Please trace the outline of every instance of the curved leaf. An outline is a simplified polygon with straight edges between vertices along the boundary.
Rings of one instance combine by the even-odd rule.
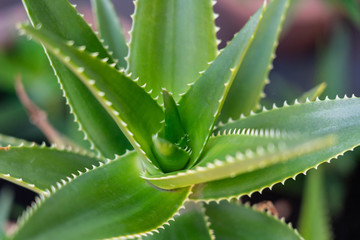
[[[85,155],[88,153],[79,153],[66,150],[62,150],[54,148],[47,148],[43,146],[32,145],[34,146],[27,146],[21,147],[11,146],[1,149],[0,147],[0,178],[4,179],[39,193],[42,193],[61,179],[71,175],[79,170],[82,171],[87,167],[89,168],[93,165],[98,165],[100,160],[90,155]]]
[[[14,240],[31,239],[43,240],[48,239],[65,239],[69,240],[80,239],[99,239],[117,237],[136,237],[154,230],[166,223],[179,210],[189,193],[189,188],[181,189],[174,191],[161,191],[155,188],[139,177],[140,171],[137,152],[132,152],[107,164],[82,174],[58,189],[47,199],[29,212],[29,216],[24,218],[19,230],[14,236]]]
[[[44,30],[37,30],[28,26],[21,26],[22,29],[40,41],[78,76],[107,111],[111,115],[134,148],[140,155],[144,157],[149,171],[159,172],[158,164],[151,150],[152,136],[157,133],[161,126],[160,122],[164,119],[164,115],[163,111],[156,101],[139,86],[120,71],[86,52],[85,49],[77,49],[67,45],[50,33]]]
[[[277,46],[279,37],[284,19],[289,5],[290,0],[271,0],[264,13],[263,19],[259,24],[258,30],[254,36],[254,39],[246,54],[227,96],[220,116],[220,120],[225,121],[230,118],[237,119],[241,114],[248,115],[252,109],[254,111],[259,107],[258,105],[263,92],[264,87],[268,78],[268,74],[272,66],[272,61],[275,56],[275,50]]]
[[[206,217],[203,212],[203,209],[196,205],[192,203],[187,203],[185,209],[179,217],[175,217],[175,221],[170,223],[170,226],[167,226],[157,234],[151,236],[143,237],[143,240],[179,240],[213,240],[212,230],[208,228],[208,223]]]
[[[215,58],[217,52],[214,20],[213,16],[211,0],[169,0],[165,1],[161,0],[140,0],[135,2],[135,13],[133,21],[134,22],[131,34],[129,61],[129,70],[134,78],[139,77],[141,84],[147,83],[153,91],[153,96],[160,96],[161,89],[164,88],[173,93],[176,101],[179,101],[179,95],[185,92],[188,88],[187,84],[194,82],[199,76],[199,72],[207,68],[207,64]]]
[[[102,155],[109,158],[113,158],[115,154],[121,154],[131,147],[127,140],[119,129],[114,121],[106,111],[81,81],[65,66],[55,57],[51,54],[48,55],[52,66],[58,78],[72,112],[79,125],[79,129],[83,130],[86,137],[96,149],[100,151]],[[45,29],[66,41],[70,40],[79,46],[85,45],[90,52],[98,52],[100,58],[110,57],[101,43],[90,27],[72,5],[66,0],[49,1],[45,0],[23,0],[24,5],[31,20],[35,26],[40,25]]]
[[[325,148],[319,151],[292,159],[285,164],[281,163],[240,175],[234,178],[210,182],[196,187],[194,191],[200,193],[191,197],[200,200],[210,200],[228,198],[252,193],[274,185],[318,165],[323,162],[335,158],[343,153],[352,149],[360,144],[360,98],[352,98],[350,99],[343,99],[308,102],[262,112],[220,127],[215,131],[222,131],[228,129],[248,127],[257,129],[264,128],[274,128],[289,131],[295,131],[309,134],[315,138],[322,135],[328,134],[332,134],[336,135],[337,141],[332,147]]]
[[[178,108],[182,122],[186,131],[189,135],[190,141],[190,146],[192,150],[192,156],[187,166],[191,167],[195,164],[204,148],[212,131],[215,122],[219,114],[233,80],[237,71],[241,64],[247,50],[251,43],[265,8],[264,6],[253,15],[248,22],[229,44],[220,54],[209,67],[191,87],[180,100]]]
[[[232,178],[239,174],[242,174],[271,166],[280,163],[286,166],[288,161],[299,156],[307,154],[332,145],[335,140],[330,136],[319,138],[315,138],[303,137],[303,139],[275,139],[262,136],[240,135],[234,134],[211,138],[209,142],[209,148],[206,148],[202,156],[200,163],[192,169],[175,172],[167,174],[144,176],[148,181],[160,188],[168,189],[172,189],[215,180],[227,178]]]
[[[284,222],[266,213],[258,211],[255,209],[247,206],[225,202],[224,201],[219,204],[212,203],[206,206],[206,214],[209,216],[211,225],[209,226],[212,228],[217,239],[226,240],[240,239],[243,240],[274,240],[272,239],[281,240],[304,240],[297,232]]]
[[[127,68],[127,63],[125,59],[128,53],[128,49],[121,24],[114,8],[110,0],[93,0],[91,1],[96,18],[98,24],[98,28],[101,36],[104,40],[104,44],[108,45],[113,54],[114,58],[118,60],[118,65],[123,68]]]

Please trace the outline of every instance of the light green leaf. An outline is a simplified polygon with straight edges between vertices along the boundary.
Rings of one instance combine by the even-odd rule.
[[[192,155],[188,166],[191,167],[195,164],[208,140],[216,120],[219,114],[233,80],[237,71],[241,64],[247,50],[251,43],[259,23],[261,21],[263,12],[265,8],[264,6],[253,15],[248,22],[229,44],[220,54],[209,67],[191,87],[181,99],[178,108],[182,122],[186,131],[189,135],[190,141],[190,147],[192,150]]]
[[[73,152],[69,150],[62,150],[54,148],[47,148],[44,146],[33,145],[31,146],[11,146],[0,149],[0,178],[4,179],[29,189],[38,193],[44,193],[44,191],[61,179],[71,175],[79,170],[83,171],[86,167],[89,168],[93,165],[98,165],[100,160],[86,153]]]
[[[175,221],[170,223],[170,226],[165,226],[165,228],[158,233],[151,236],[143,237],[142,240],[186,240],[212,240],[214,239],[208,225],[206,217],[204,214],[204,210],[202,206],[197,206],[190,202],[184,206],[186,206],[185,210],[181,212],[181,216],[175,217]]]
[[[232,178],[239,174],[250,172],[277,164],[286,165],[288,161],[299,156],[330,146],[334,143],[334,138],[330,136],[315,139],[304,136],[301,140],[288,138],[278,139],[261,135],[233,134],[235,135],[227,135],[211,138],[202,156],[200,163],[191,169],[160,175],[156,175],[144,176],[148,181],[160,188],[167,189],[171,189],[188,186],[194,184],[204,183],[220,179],[228,178]]]
[[[259,101],[262,96],[264,87],[268,78],[268,74],[272,67],[272,62],[275,56],[275,50],[277,46],[279,37],[284,19],[289,5],[290,0],[271,0],[264,13],[263,19],[259,24],[259,26],[253,41],[246,54],[238,72],[230,89],[220,116],[220,120],[227,121],[230,117],[237,120],[241,114],[248,115],[252,110],[255,111],[259,106]]]
[[[353,98],[349,99],[343,99],[319,101],[294,105],[262,112],[219,127],[216,131],[224,131],[225,129],[244,128],[253,128],[257,129],[266,128],[271,128],[306,133],[315,138],[327,134],[335,134],[337,138],[336,144],[331,147],[325,148],[319,151],[292,159],[286,162],[286,164],[281,163],[240,175],[234,178],[210,182],[202,185],[198,185],[194,191],[200,193],[199,195],[194,195],[193,199],[204,200],[220,199],[249,194],[255,191],[261,191],[267,187],[272,187],[275,183],[283,182],[287,179],[316,166],[323,162],[337,157],[359,145],[360,141],[360,102],[360,98]]]
[[[5,234],[6,234],[5,230],[6,228],[6,224],[9,219],[10,212],[14,197],[14,194],[12,190],[5,186],[6,187],[2,187],[0,193],[0,238],[1,240],[5,239]]]
[[[210,226],[214,231],[215,239],[228,240],[240,239],[243,240],[259,240],[257,239],[266,240],[299,240],[303,239],[298,233],[298,232],[284,222],[267,213],[258,211],[251,207],[223,201],[219,204],[212,203],[206,206],[206,214],[209,216]]]
[[[119,19],[113,6],[110,0],[93,0],[91,1],[93,8],[94,14],[96,18],[98,24],[98,28],[101,36],[104,40],[104,44],[109,45],[109,50],[113,52],[113,57],[119,61],[117,65],[123,68],[127,68],[127,63],[125,59],[128,53],[128,49],[121,24]]]
[[[327,85],[326,83],[322,83],[314,87],[308,91],[302,94],[298,99],[299,102],[303,103],[307,101],[307,99],[311,101],[315,101],[318,96],[319,98],[324,91]]]
[[[29,216],[25,215],[20,222],[20,228],[14,237],[14,240],[26,239],[49,240],[65,239],[69,240],[80,239],[98,239],[118,237],[140,237],[140,234],[156,230],[160,226],[167,222],[182,206],[189,193],[189,188],[181,189],[174,191],[161,191],[155,188],[139,177],[141,171],[139,167],[138,156],[134,151],[107,164],[76,177],[59,189],[55,189],[51,197],[42,202],[38,202],[38,206],[28,212]]]
[[[302,235],[305,239],[312,240],[328,240],[332,239],[331,234],[329,223],[327,203],[326,199],[325,188],[322,170],[320,169],[315,172],[311,171],[311,173],[307,176],[305,186],[300,216],[299,225],[299,230]]]
[[[72,112],[77,120],[87,139],[92,143],[94,148],[100,151],[102,155],[109,158],[113,158],[115,154],[122,154],[127,149],[132,148],[113,120],[106,111],[81,81],[65,66],[57,59],[52,54],[48,54],[53,68],[57,75]],[[23,0],[24,5],[31,20],[36,27],[41,23],[42,28],[56,35],[60,38],[66,41],[72,41],[79,46],[85,45],[90,52],[98,52],[100,58],[110,57],[101,43],[88,24],[83,19],[72,5],[66,0],[49,1],[43,0]]]
[[[207,64],[215,58],[217,52],[215,30],[214,19],[212,9],[213,4],[211,0],[199,0],[195,1],[191,0],[154,0],[150,1],[146,0],[140,0],[135,2],[135,13],[133,21],[133,28],[131,34],[129,65],[129,70],[134,78],[140,77],[140,83],[143,84],[147,83],[153,91],[152,96],[160,96],[161,89],[164,88],[173,93],[175,101],[179,101],[179,95],[185,92],[188,88],[187,84],[194,82],[199,76],[199,72],[207,68]]]
[[[120,71],[97,58],[91,55],[83,49],[79,49],[67,45],[50,33],[44,30],[37,30],[28,26],[22,26],[22,29],[40,41],[78,76],[107,111],[111,115],[134,148],[142,156],[147,160],[143,160],[147,166],[149,171],[158,172],[158,164],[151,150],[152,136],[157,133],[161,126],[160,122],[164,119],[164,115],[163,111],[156,101],[139,86]],[[153,166],[150,161],[155,165]]]

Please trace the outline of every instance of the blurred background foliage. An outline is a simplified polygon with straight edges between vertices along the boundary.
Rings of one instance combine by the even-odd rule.
[[[286,99],[290,103],[317,84],[325,82],[327,86],[321,98],[328,96],[333,99],[337,94],[342,97],[344,94],[360,96],[360,3],[356,0],[293,0],[279,45],[274,63],[274,68],[270,74],[271,84],[267,85],[265,91],[267,98],[261,103],[268,108],[275,102],[280,107]],[[14,90],[14,80],[17,75],[21,76],[27,93],[34,103],[47,112],[49,121],[54,127],[67,136],[80,139],[84,136],[76,130],[77,126],[69,112],[56,79],[41,46],[16,34],[15,24],[26,19],[26,14],[20,1],[0,0],[0,132],[6,134],[38,142],[46,141],[44,136],[30,121]],[[285,185],[278,184],[273,189],[242,200],[255,203],[267,200],[272,201],[281,216],[294,223],[308,239],[353,239],[360,225],[358,216],[360,212],[359,201],[360,154],[358,148],[354,152],[348,153],[329,164],[320,165],[321,171],[311,170],[308,178],[301,175],[296,178],[297,181],[288,180]],[[250,15],[262,4],[262,0],[218,0],[214,10],[221,15],[215,20],[220,29],[217,37],[222,40],[218,48],[222,48],[242,26]],[[1,186],[0,201],[0,225],[4,224],[11,200],[15,198],[10,212],[10,219],[14,221],[20,213],[34,198],[34,194],[4,181],[0,181]],[[121,1],[113,1],[125,28],[129,30],[131,23],[130,15],[133,11],[132,0]],[[71,0],[85,16],[86,20],[93,23],[90,1]]]

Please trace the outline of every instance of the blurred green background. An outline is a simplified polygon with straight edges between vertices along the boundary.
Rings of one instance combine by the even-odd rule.
[[[325,81],[328,86],[323,95],[332,98],[346,94],[360,96],[360,8],[358,0],[293,0],[279,45],[270,78],[271,83],[265,87],[267,98],[263,100],[262,104],[269,107],[275,102],[280,107],[285,99],[290,103],[317,84]],[[30,123],[26,111],[15,94],[14,85],[14,76],[21,75],[26,90],[32,100],[41,108],[47,112],[50,123],[62,133],[73,138],[81,139],[83,135],[79,133],[63,97],[56,79],[41,46],[23,37],[17,37],[15,23],[27,20],[20,0],[0,0],[0,133],[38,142],[47,141],[41,131]],[[288,180],[284,186],[280,184],[276,185],[272,191],[265,190],[262,194],[255,194],[250,198],[244,199],[254,203],[270,199],[283,217],[297,225],[301,210],[302,203],[319,205],[325,212],[331,239],[352,239],[359,232],[360,221],[357,216],[360,212],[359,180],[360,172],[359,149],[352,153],[348,153],[328,165],[321,166],[321,176],[316,180],[304,178],[303,175],[297,177],[297,181]],[[222,40],[218,48],[223,47],[241,27],[252,13],[262,4],[262,0],[218,0],[214,10],[220,15],[215,21],[220,28],[217,36]],[[9,215],[13,221],[34,198],[33,193],[1,180],[0,187],[14,191],[14,203]],[[132,0],[122,0],[113,2],[125,28],[129,30],[131,23],[130,15],[133,11]],[[86,20],[93,23],[91,8],[88,0],[80,1],[71,0],[85,16]],[[303,196],[305,181],[309,181],[308,185],[318,184],[320,188],[308,189]],[[0,195],[0,212],[3,199]],[[317,174],[315,170],[311,170],[310,174]],[[313,196],[312,201],[307,195]]]

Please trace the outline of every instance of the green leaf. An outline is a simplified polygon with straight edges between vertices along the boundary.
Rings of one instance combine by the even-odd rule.
[[[43,202],[38,200],[37,206],[22,218],[19,230],[14,237],[14,240],[31,239],[43,240],[48,239],[65,239],[69,240],[78,239],[98,239],[118,237],[136,237],[154,230],[166,223],[182,206],[189,193],[189,188],[181,189],[174,191],[161,191],[153,187],[139,177],[140,171],[137,152],[132,152],[107,164],[70,179],[68,183],[58,189],[54,189],[52,196]]]
[[[263,19],[259,24],[259,26],[252,43],[247,52],[231,87],[223,107],[220,117],[220,121],[227,121],[230,117],[237,120],[241,114],[248,115],[250,111],[254,111],[258,109],[260,99],[262,96],[265,85],[268,78],[268,74],[272,67],[272,61],[275,56],[275,50],[277,46],[279,37],[284,19],[289,5],[290,0],[271,0],[264,13]]]
[[[92,144],[94,148],[100,151],[102,155],[109,158],[113,158],[115,154],[121,154],[131,147],[126,139],[113,120],[106,111],[81,81],[65,66],[57,59],[52,54],[48,54],[51,64],[55,71],[71,109],[71,110],[79,124],[79,129],[83,130],[85,136]],[[100,58],[110,57],[101,43],[90,27],[70,3],[66,0],[49,1],[43,0],[24,0],[23,3],[32,22],[35,26],[41,25],[46,30],[56,35],[63,40],[70,40],[79,46],[85,45],[90,52],[98,52]]]
[[[185,211],[181,212],[181,216],[175,217],[175,221],[170,223],[170,226],[167,226],[157,234],[151,236],[143,237],[142,240],[185,240],[210,240],[214,239],[211,232],[212,230],[208,228],[208,223],[205,215],[204,214],[204,210],[202,206],[197,206],[190,202],[184,206],[186,206]]]
[[[188,88],[187,84],[194,82],[199,76],[199,72],[207,68],[207,64],[215,58],[217,52],[214,19],[212,9],[213,4],[211,0],[169,0],[165,1],[161,0],[140,0],[135,2],[135,13],[133,21],[133,28],[131,34],[129,65],[129,70],[134,78],[140,77],[140,83],[143,84],[147,83],[153,91],[152,96],[160,96],[161,89],[165,88],[174,94],[174,100],[179,101],[179,95],[185,92]]]
[[[74,173],[77,173],[78,170],[83,171],[86,167],[89,168],[93,165],[98,165],[100,160],[95,158],[95,157],[82,152],[81,153],[53,148],[46,148],[44,145],[40,146],[34,144],[29,146],[21,144],[20,146],[11,146],[0,149],[0,178],[4,179],[29,189],[38,193],[42,193],[52,185],[64,178]]]
[[[318,96],[319,98],[324,91],[327,85],[326,83],[322,83],[314,87],[308,91],[302,94],[298,99],[299,102],[303,103],[307,101],[307,99],[311,101],[315,101]]]
[[[6,187],[2,187],[2,188],[0,192],[0,239],[5,239],[5,233],[6,223],[9,219],[10,212],[11,208],[14,198],[14,194],[12,190]]]
[[[251,207],[223,201],[219,204],[212,203],[206,206],[206,213],[209,217],[210,223],[211,223],[210,227],[214,230],[214,234],[217,239],[226,240],[240,239],[243,240],[274,240],[272,239],[280,240],[303,239],[297,232],[284,222],[267,213],[258,211]]]
[[[171,189],[193,185],[226,178],[232,178],[239,174],[242,174],[260,169],[280,163],[285,166],[287,161],[300,156],[329,146],[334,143],[334,138],[330,136],[321,138],[305,137],[299,139],[283,138],[278,139],[264,135],[259,135],[256,133],[253,135],[241,134],[240,132],[237,134],[220,136],[211,138],[202,156],[200,163],[191,169],[170,173],[169,174],[142,176],[153,184],[160,188],[167,189]]]
[[[315,138],[322,135],[331,134],[336,135],[337,140],[336,144],[331,147],[325,148],[319,151],[292,159],[286,162],[286,164],[281,163],[240,175],[234,178],[210,182],[202,185],[198,185],[193,191],[201,194],[191,196],[195,199],[202,200],[207,200],[227,198],[231,198],[235,196],[250,194],[256,191],[262,191],[264,188],[271,187],[276,183],[283,182],[287,179],[316,166],[323,162],[328,161],[352,149],[360,144],[360,108],[360,98],[330,100],[311,102],[278,108],[253,115],[225,125],[216,130],[221,132],[227,129],[242,128],[253,128],[257,129],[266,128],[272,128],[309,134]]]
[[[8,136],[1,134],[0,135],[0,147],[5,147],[9,145],[22,145],[31,146],[33,143],[20,139],[9,136]]]
[[[22,26],[22,29],[40,41],[78,76],[107,111],[111,115],[134,148],[147,160],[143,160],[147,166],[149,171],[155,172],[159,172],[158,164],[151,150],[152,136],[157,133],[161,126],[160,122],[164,119],[164,115],[163,111],[156,101],[139,86],[120,71],[88,53],[82,48],[78,49],[67,45],[50,33],[44,30],[37,30],[28,26]]]
[[[261,7],[255,14],[229,44],[220,54],[209,67],[191,87],[181,99],[178,108],[182,122],[186,131],[189,135],[190,141],[190,146],[192,150],[192,155],[188,166],[191,167],[195,164],[208,140],[216,120],[220,112],[228,91],[231,85],[237,71],[254,36],[258,25],[262,18],[265,7]]]
[[[304,194],[300,216],[299,225],[299,230],[302,235],[305,239],[314,240],[327,240],[332,239],[331,234],[329,223],[328,212],[326,197],[325,192],[325,188],[322,170],[320,169],[314,173],[313,171],[307,176],[305,185]]]
[[[185,137],[186,134],[183,127],[178,111],[177,106],[173,98],[167,91],[163,89],[162,93],[164,102],[165,118],[164,128],[163,132],[164,138],[168,140],[173,143],[178,143],[181,139]]]
[[[109,45],[109,50],[113,52],[113,57],[119,61],[118,64],[120,67],[125,68],[127,67],[127,63],[125,59],[128,53],[128,49],[120,21],[112,4],[110,0],[93,0],[91,1],[93,8],[94,14],[96,17],[97,22],[99,31],[101,36],[104,40],[104,44]]]

